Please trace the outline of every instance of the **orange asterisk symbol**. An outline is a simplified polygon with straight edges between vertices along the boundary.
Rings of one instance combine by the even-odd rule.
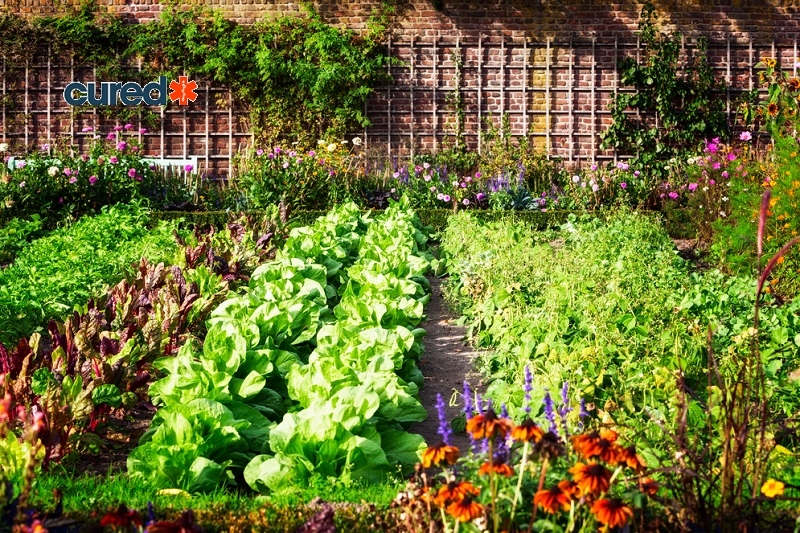
[[[194,102],[198,96],[195,91],[198,87],[197,83],[193,80],[189,81],[187,76],[183,75],[178,77],[178,82],[174,80],[170,82],[169,87],[171,91],[169,97],[171,101],[178,101],[178,104],[182,106],[188,105],[189,101]]]

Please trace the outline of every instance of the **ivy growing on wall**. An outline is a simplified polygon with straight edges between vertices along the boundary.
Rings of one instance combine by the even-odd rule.
[[[391,8],[387,6],[373,15],[367,30],[359,34],[327,25],[308,4],[303,15],[274,18],[247,27],[225,19],[220,12],[201,7],[181,5],[177,0],[167,4],[159,20],[142,24],[127,24],[117,15],[103,12],[91,1],[65,16],[25,19],[15,14],[0,12],[0,58],[13,65],[32,59],[48,45],[57,53],[72,54],[77,64],[95,66],[99,80],[134,80],[145,83],[163,74],[173,78],[183,74],[213,85],[230,88],[239,106],[246,109],[250,128],[259,139],[310,142],[322,137],[341,137],[345,132],[368,125],[365,109],[366,100],[376,86],[389,81],[386,66],[389,59],[383,47]],[[138,109],[120,107],[112,110],[118,117],[121,113],[140,113]]]
[[[629,57],[620,62],[619,69],[621,84],[635,88],[634,93],[619,93],[611,104],[612,125],[601,134],[603,149],[613,147],[621,152],[634,155],[633,165],[648,170],[657,177],[664,173],[670,159],[683,157],[696,150],[702,140],[724,135],[727,130],[727,118],[725,112],[725,84],[714,77],[713,71],[707,60],[707,41],[702,37],[697,40],[695,52],[687,56],[685,68],[680,65],[683,50],[681,33],[666,35],[659,32],[655,24],[656,19],[654,6],[648,3],[644,6],[639,24],[640,38],[644,48],[643,61]]]

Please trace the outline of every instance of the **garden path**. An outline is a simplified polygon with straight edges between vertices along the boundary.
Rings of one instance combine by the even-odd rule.
[[[438,417],[436,407],[436,393],[441,393],[446,405],[447,418],[451,421],[460,414],[464,403],[459,400],[457,406],[450,406],[449,401],[455,390],[460,394],[463,389],[463,381],[468,381],[473,388],[482,392],[481,377],[473,368],[472,362],[480,353],[463,343],[467,328],[453,324],[454,319],[443,299],[440,279],[432,276],[430,280],[432,292],[430,301],[426,307],[427,321],[421,325],[428,333],[422,340],[426,351],[418,364],[425,378],[425,385],[419,392],[420,400],[428,412],[428,418],[423,422],[414,424],[409,428],[410,432],[421,434],[430,445],[438,443],[441,438],[437,433],[438,427]],[[465,433],[454,435],[454,444],[465,451],[470,443]]]

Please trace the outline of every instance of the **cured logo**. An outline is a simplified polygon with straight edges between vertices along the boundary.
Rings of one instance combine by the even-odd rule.
[[[73,106],[79,106],[88,104],[92,106],[111,106],[119,103],[126,106],[135,106],[143,103],[149,106],[166,106],[169,101],[177,102],[178,105],[184,106],[196,100],[197,83],[184,75],[168,84],[166,76],[161,76],[158,80],[142,86],[135,82],[104,82],[100,83],[92,82],[85,83],[73,82],[67,85],[64,90],[63,96],[66,103]],[[98,95],[98,84],[100,94]]]

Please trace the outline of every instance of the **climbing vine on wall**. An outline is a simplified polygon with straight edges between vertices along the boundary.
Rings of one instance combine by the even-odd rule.
[[[358,33],[333,27],[323,21],[310,5],[305,5],[305,15],[274,18],[247,27],[225,19],[220,12],[197,6],[187,7],[176,1],[168,2],[159,20],[143,24],[126,24],[119,16],[103,12],[91,1],[65,16],[25,19],[15,14],[0,12],[0,59],[12,64],[32,60],[49,45],[55,53],[72,54],[76,64],[95,66],[99,80],[133,80],[146,83],[160,75],[175,76],[185,74],[207,83],[230,88],[238,104],[246,110],[251,131],[262,141],[297,141],[308,144],[322,137],[340,137],[347,131],[368,125],[365,109],[366,100],[376,86],[388,82],[386,65],[389,60],[383,48],[391,8],[387,6],[374,14],[366,31]],[[141,112],[120,106],[112,109],[115,114]]]
[[[619,65],[620,80],[623,85],[635,87],[635,93],[618,93],[611,105],[612,124],[601,136],[603,149],[611,147],[634,156],[633,165],[648,170],[657,177],[664,173],[670,159],[682,157],[695,150],[703,140],[723,135],[727,129],[727,120],[725,112],[725,84],[716,79],[707,59],[707,41],[702,37],[697,40],[695,52],[687,57],[685,67],[679,64],[683,60],[681,35],[677,33],[668,36],[659,32],[655,24],[656,19],[653,4],[645,4],[639,25],[640,37],[645,49],[642,62],[630,57],[626,58]],[[633,109],[641,114],[630,113]]]

